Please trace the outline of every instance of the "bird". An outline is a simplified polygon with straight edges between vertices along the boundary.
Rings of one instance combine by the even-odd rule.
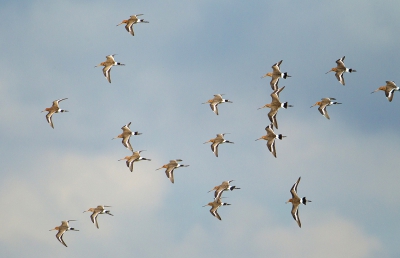
[[[126,65],[115,61],[114,58],[114,56],[115,54],[111,55],[106,56],[106,61],[105,61],[101,63],[94,67],[104,66],[103,71],[104,76],[105,76],[109,83],[111,83],[110,71],[111,71],[112,66],[124,66]]]
[[[209,103],[212,110],[216,115],[220,115],[218,113],[218,104],[223,103],[233,103],[233,102],[227,99],[223,99],[222,96],[226,94],[215,94],[213,99],[208,100],[208,101],[201,104],[205,104]]]
[[[273,65],[272,67],[273,71],[271,72],[269,72],[262,76],[261,78],[263,78],[268,77],[266,76],[272,77],[270,84],[272,90],[276,90],[278,87],[278,83],[280,78],[282,78],[286,79],[288,77],[292,77],[286,72],[282,73],[280,70],[280,66],[283,60],[281,60]]]
[[[275,134],[273,130],[273,124],[271,124],[264,128],[266,129],[267,135],[265,135],[255,140],[255,141],[260,140],[262,139],[267,141],[267,146],[269,150],[273,155],[276,159],[277,155],[276,157],[275,139],[280,139],[281,141],[284,137],[288,137],[281,134]]]
[[[290,191],[292,198],[287,201],[286,203],[292,202],[292,208],[291,213],[294,219],[297,223],[300,228],[301,228],[301,224],[300,219],[298,213],[298,208],[299,204],[304,204],[305,206],[307,202],[311,202],[311,200],[307,200],[306,197],[300,198],[298,197],[297,192],[297,187],[300,181],[301,177],[299,177],[295,184],[292,187]]]
[[[135,15],[131,15],[129,19],[127,20],[123,20],[120,24],[116,25],[118,26],[122,24],[126,24],[125,28],[133,37],[134,35],[133,24],[140,23],[148,23],[150,22],[143,20],[145,19],[138,19],[137,16],[140,16],[144,14],[137,14]]]
[[[278,125],[276,117],[277,114],[279,109],[281,108],[285,108],[286,109],[289,107],[293,107],[292,105],[288,105],[288,102],[283,102],[285,103],[280,102],[279,95],[279,93],[286,87],[284,86],[281,88],[279,88],[272,92],[271,94],[272,102],[268,104],[266,104],[262,107],[258,108],[259,109],[266,108],[270,108],[270,112],[268,114],[269,119],[272,124],[278,129]]]
[[[326,74],[332,71],[333,72],[335,72],[335,75],[337,79],[343,86],[345,85],[345,81],[343,75],[343,73],[347,72],[352,73],[352,72],[356,72],[356,70],[351,68],[346,68],[345,64],[344,63],[345,56],[344,56],[336,61],[337,65],[337,67],[332,68],[330,71],[326,72]]]
[[[77,221],[75,220],[69,220],[65,221],[62,221],[60,226],[54,228],[48,231],[57,230],[58,230],[58,234],[57,232],[56,237],[66,248],[67,246],[63,239],[63,234],[67,231],[80,231],[73,228],[69,227],[69,224],[67,224],[71,221]]]
[[[334,98],[322,98],[321,101],[317,102],[312,106],[309,108],[312,108],[314,106],[319,105],[319,107],[318,109],[320,113],[328,119],[330,119],[330,118],[326,109],[326,107],[331,105],[338,104],[343,104],[341,103],[340,103],[332,101],[333,100],[337,100]]]
[[[233,191],[235,189],[242,189],[235,186],[230,186],[230,183],[235,180],[231,180],[227,181],[223,181],[221,185],[216,186],[208,192],[215,191],[214,194],[215,200],[221,198],[223,192],[226,191]]]
[[[52,121],[52,117],[54,113],[59,113],[68,112],[70,111],[64,110],[59,108],[59,102],[60,102],[64,100],[69,98],[64,98],[62,99],[54,100],[52,106],[52,107],[47,108],[40,112],[48,112],[46,116],[47,121],[54,130],[54,126]]]
[[[217,158],[218,156],[218,146],[223,143],[233,143],[231,144],[235,143],[224,139],[224,135],[229,133],[224,133],[222,134],[217,134],[217,137],[209,140],[209,141],[202,143],[205,144],[211,141],[211,149],[215,155]]]
[[[107,214],[113,216],[115,216],[109,212],[111,211],[105,209],[105,207],[112,207],[110,206],[103,205],[99,205],[95,208],[90,208],[86,211],[85,211],[82,213],[88,212],[92,212],[92,215],[90,217],[92,221],[96,226],[99,229],[97,218],[99,214]]]
[[[140,150],[142,151],[137,151],[133,152],[133,155],[124,157],[124,158],[118,160],[118,161],[125,160],[126,160],[126,164],[128,168],[129,168],[132,173],[133,171],[133,163],[136,162],[143,160],[151,161],[151,159],[148,159],[140,156],[140,153],[145,150]]]
[[[133,135],[141,135],[142,133],[137,132],[139,131],[132,132],[129,127],[131,124],[131,122],[130,122],[122,127],[121,126],[122,132],[123,130],[122,134],[121,134],[117,136],[112,139],[122,138],[122,143],[125,147],[133,152],[133,149],[130,143],[130,137]]]
[[[163,169],[161,168],[166,168],[165,172],[167,177],[169,178],[172,183],[174,183],[174,179],[173,172],[175,168],[184,167],[188,167],[189,165],[178,164],[180,163],[177,163],[182,161],[182,159],[177,159],[175,160],[170,160],[168,164],[166,164],[161,167],[155,170]]]
[[[221,198],[217,198],[212,202],[210,202],[202,207],[211,206],[210,213],[215,217],[220,220],[221,220],[221,218],[217,211],[217,209],[221,206],[230,205],[232,204],[225,203],[221,201]]]
[[[391,102],[393,98],[394,94],[394,91],[399,91],[400,89],[395,83],[394,81],[386,81],[386,85],[384,86],[379,87],[379,88],[372,92],[371,93],[371,94],[380,90],[384,91],[387,98],[389,102]]]

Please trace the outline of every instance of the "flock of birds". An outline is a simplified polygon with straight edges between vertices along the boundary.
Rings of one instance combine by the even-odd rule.
[[[277,115],[280,108],[294,107],[286,102],[280,102],[279,95],[285,87],[278,88],[279,78],[285,79],[291,76],[286,72],[281,72],[280,67],[282,60],[272,66],[273,71],[266,74],[260,78],[271,77],[270,85],[273,91],[270,95],[272,99],[271,103],[266,104],[257,109],[270,108],[268,116],[271,123],[265,128],[267,134],[255,140],[266,140],[268,149],[276,159],[277,158],[275,143],[276,139],[282,140],[285,136],[281,134],[276,134],[273,129],[278,129]],[[144,160],[151,161],[151,159],[142,157],[141,154],[144,150],[134,151],[130,142],[130,137],[143,134],[130,129],[131,122],[121,127],[122,133],[112,139],[122,139],[122,145],[132,152],[132,156],[126,156],[118,161],[126,160],[126,165],[132,173],[133,171],[134,162],[138,162]],[[211,206],[210,213],[215,217],[221,221],[221,218],[217,211],[220,206],[231,205],[222,201],[222,193],[226,191],[232,191],[239,188],[229,184],[235,180],[224,181],[209,191],[214,191],[214,200],[203,206]],[[300,228],[301,224],[298,213],[298,209],[300,204],[306,205],[309,201],[306,197],[300,198],[297,193],[297,188],[301,178],[300,176],[290,190],[292,197],[286,203],[292,203],[291,213]],[[345,55],[336,61],[337,66],[326,73],[335,72],[336,79],[343,85],[345,85],[343,74],[347,72],[350,73],[357,71],[346,67],[344,63]],[[181,159],[175,159],[155,170],[165,169],[166,176],[174,184],[174,169],[182,167],[188,167],[189,165],[180,164]],[[115,61],[114,55],[105,56],[107,60],[94,67],[104,66],[103,73],[108,82],[111,83],[111,78],[110,74],[112,66],[121,66],[125,65]],[[113,216],[106,208],[112,206],[103,205],[99,205],[94,208],[90,208],[83,212],[91,212],[90,219],[98,229],[98,214],[106,214]],[[47,112],[46,119],[49,124],[54,129],[52,118],[55,113],[69,112],[60,108],[59,103],[67,98],[62,99],[54,100],[52,106],[41,112]],[[318,110],[325,118],[330,119],[326,108],[331,105],[342,104],[337,102],[332,98],[323,98],[310,107],[319,106]],[[213,112],[218,116],[218,105],[222,103],[232,103],[232,101],[223,98],[223,94],[215,94],[213,98],[201,104],[209,104]],[[203,144],[211,143],[211,149],[215,156],[218,157],[218,148],[220,144],[233,142],[225,139],[224,136],[229,133],[219,133],[216,138],[211,139]],[[138,19],[138,17],[144,14],[131,15],[128,20],[124,20],[118,25],[125,24],[125,29],[134,37],[133,25],[139,23],[149,23],[143,19]],[[67,247],[62,237],[66,231],[80,231],[69,226],[69,222],[74,220],[61,221],[61,225],[50,230],[54,230],[58,231],[56,237],[63,245]],[[394,91],[400,90],[396,85],[394,81],[386,81],[386,85],[380,87],[371,93],[379,91],[384,91],[389,102],[392,102]]]

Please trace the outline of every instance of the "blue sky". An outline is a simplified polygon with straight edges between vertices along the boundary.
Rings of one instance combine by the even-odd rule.
[[[396,189],[400,178],[397,161],[400,144],[398,110],[400,106],[400,93],[389,103],[382,92],[369,94],[388,80],[398,81],[400,23],[397,11],[400,5],[397,1],[366,1],[361,2],[267,1],[189,1],[118,1],[17,1],[0,4],[2,21],[0,44],[3,50],[0,73],[0,129],[2,160],[0,175],[0,204],[2,208],[0,240],[0,257],[85,257],[89,255],[127,257],[133,255],[139,257],[203,257],[217,254],[224,257],[395,257],[400,255],[397,238],[400,227],[398,221],[400,192]],[[278,132],[288,137],[276,142],[277,158],[272,157],[264,141],[253,141],[266,133],[264,129],[269,123],[266,109],[256,109],[271,101],[269,78],[260,79],[278,60],[284,60],[280,69],[293,77],[280,81],[279,86],[286,86],[279,98],[295,107],[278,112]],[[130,154],[119,140],[111,140],[127,122],[132,122],[131,129],[144,133],[131,139],[132,147],[153,161],[136,163],[132,174],[120,159]],[[241,190],[224,193],[225,201],[233,205],[219,208],[222,222],[213,217],[203,205],[213,200],[209,190],[223,181],[232,179]],[[300,230],[290,214],[289,190],[300,175],[298,194],[314,201],[299,209],[302,226]],[[325,74],[341,56],[346,56],[345,64],[358,72],[345,75],[346,87],[339,84],[333,73]],[[80,232],[65,232],[64,239],[69,248],[63,247],[48,230],[69,219],[78,220],[70,224]],[[107,82],[97,65],[109,54],[116,54],[115,60],[127,65],[111,69],[112,83]],[[162,170],[154,171],[170,160],[179,158],[191,166],[175,170],[175,184],[171,184]],[[114,217],[99,215],[99,230],[90,221],[89,214],[81,212],[99,204],[110,205]],[[59,105],[70,112],[53,115],[54,131],[47,123],[42,110],[59,98],[69,98]],[[151,23],[134,25],[135,37],[116,24],[139,12]],[[333,97],[344,104],[328,107],[331,120],[325,119],[312,104],[324,97]],[[227,139],[236,143],[221,145],[217,159],[204,141],[226,132]],[[203,103],[219,92],[234,103],[220,105],[218,117]]]

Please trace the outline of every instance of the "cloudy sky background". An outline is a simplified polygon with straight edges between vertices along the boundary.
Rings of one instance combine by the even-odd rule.
[[[398,241],[400,205],[398,157],[400,143],[398,111],[400,107],[400,94],[396,93],[390,104],[382,92],[369,94],[388,80],[398,81],[400,25],[399,1],[341,1],[316,3],[307,1],[185,1],[118,1],[17,1],[0,3],[1,27],[0,45],[3,50],[0,73],[0,135],[1,139],[0,202],[1,206],[0,257],[84,257],[90,256],[139,257],[204,257],[214,255],[230,257],[395,257],[400,255]],[[278,158],[274,158],[263,141],[253,141],[266,133],[264,129],[269,123],[267,109],[256,110],[271,100],[269,78],[260,79],[278,60],[284,60],[280,69],[293,76],[280,82],[279,87],[287,86],[279,97],[295,107],[279,111],[277,132],[289,136],[276,144]],[[130,154],[120,141],[110,139],[121,133],[120,127],[132,121],[131,129],[144,133],[131,139],[132,147],[153,161],[136,163],[132,174],[120,159]],[[211,188],[231,178],[241,190],[224,193],[225,201],[233,205],[219,208],[222,222],[213,217],[205,205],[212,200]],[[290,213],[291,205],[284,203],[291,197],[289,190],[300,175],[298,194],[314,201],[299,209],[302,226],[300,230]],[[76,219],[70,225],[81,231],[65,233],[64,239],[69,248],[64,248],[48,230],[69,219]],[[333,73],[325,74],[345,54],[345,64],[358,72],[345,75],[346,87],[339,84]],[[100,68],[93,68],[110,54],[116,54],[115,59],[127,66],[113,68],[111,73],[112,85],[105,79]],[[191,166],[175,170],[175,184],[171,184],[159,167],[178,157]],[[59,98],[69,98],[59,105],[70,112],[53,115],[54,131],[48,124],[42,110]],[[92,223],[86,210],[99,204],[110,205],[114,217],[99,214],[99,230]],[[134,25],[135,36],[128,35],[123,26],[114,26],[137,12],[151,23]],[[312,104],[324,97],[333,97],[344,104],[328,107],[331,120],[325,119]],[[203,142],[224,132],[233,145],[220,145],[218,159]],[[234,103],[219,105],[220,116],[216,116],[204,102],[220,92]]]

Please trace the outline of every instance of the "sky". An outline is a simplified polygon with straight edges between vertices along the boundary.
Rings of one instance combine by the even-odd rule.
[[[0,2],[0,45],[4,55],[0,63],[0,135],[1,139],[0,200],[1,214],[0,257],[84,257],[90,256],[139,257],[203,257],[215,255],[222,257],[395,257],[400,255],[398,243],[400,200],[397,154],[400,149],[399,119],[400,95],[396,91],[392,102],[388,102],[383,92],[370,93],[389,80],[398,81],[400,26],[398,1],[277,1],[75,1],[20,1]],[[294,106],[278,113],[279,132],[287,137],[276,142],[277,159],[268,150],[265,141],[254,141],[263,135],[269,122],[267,109],[256,109],[271,101],[270,78],[260,79],[281,59],[281,70],[293,76],[279,82],[280,87],[285,86],[279,97]],[[143,133],[130,139],[133,148],[152,161],[136,162],[132,174],[121,159],[131,153],[119,141],[111,139],[121,133],[121,127],[130,122],[132,130]],[[224,201],[232,205],[219,208],[221,221],[212,216],[205,205],[214,199],[208,191],[225,180],[235,180],[233,184],[242,189],[224,193]],[[290,213],[290,188],[301,175],[298,194],[313,201],[298,209],[303,228],[298,227]],[[357,69],[357,73],[345,74],[346,85],[342,86],[331,72],[325,75],[343,55],[347,67]],[[155,170],[172,159],[180,159],[190,167],[175,169],[175,184],[171,183],[162,170]],[[69,98],[60,103],[60,107],[70,112],[53,115],[54,129],[50,127],[41,111],[60,98]],[[93,68],[111,54],[115,54],[115,60],[127,65],[111,68],[111,84],[104,78],[101,67]],[[344,104],[327,107],[331,120],[324,118],[312,104],[325,97],[332,97]],[[64,234],[65,247],[58,242],[52,229],[64,220],[77,220],[69,224],[80,232],[69,231]],[[98,215],[99,230],[92,223],[86,209],[108,204],[114,216]],[[139,13],[150,23],[134,25],[135,37],[131,36],[119,22]],[[206,142],[218,133],[228,133],[225,138],[235,143],[220,145],[217,159]],[[220,93],[233,102],[219,105],[218,117],[203,102]]]

